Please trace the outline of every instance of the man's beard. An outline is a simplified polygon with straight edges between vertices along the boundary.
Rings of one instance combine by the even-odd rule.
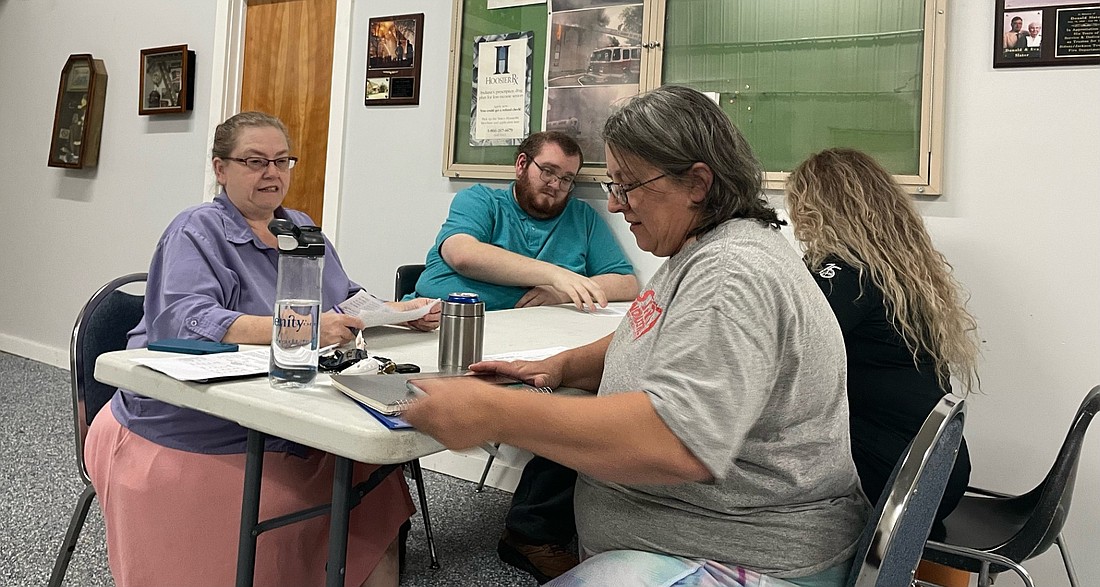
[[[545,220],[554,218],[561,214],[568,203],[569,197],[559,198],[556,191],[553,200],[544,194],[540,194],[533,186],[529,175],[526,171],[521,177],[517,178],[515,188],[515,196],[518,204],[527,214],[536,219]],[[544,189],[551,189],[547,185]]]

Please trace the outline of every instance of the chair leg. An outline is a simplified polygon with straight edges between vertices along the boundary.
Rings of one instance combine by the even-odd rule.
[[[1054,539],[1057,545],[1061,554],[1067,573],[1071,587],[1078,587],[1079,585],[1077,578],[1064,537],[1063,537],[1061,533]]]
[[[488,457],[479,481],[475,489],[475,492],[481,492],[484,488],[486,479],[495,458],[493,454],[488,454]],[[499,448],[501,443],[494,443],[494,448]]]
[[[990,565],[988,561],[982,561],[978,579],[977,587],[991,587],[990,570]]]
[[[65,536],[55,562],[48,585],[52,587],[59,587],[62,583],[77,542],[96,492],[92,484],[87,484],[79,498]]]
[[[423,478],[422,469],[418,459],[409,462],[411,472],[417,488],[430,558],[430,568],[435,569],[439,569],[440,565],[438,561],[430,519],[427,504],[426,493]]]

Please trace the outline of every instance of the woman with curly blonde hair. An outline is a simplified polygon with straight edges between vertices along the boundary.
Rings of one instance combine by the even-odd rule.
[[[804,260],[827,297],[843,331],[848,363],[848,389],[852,450],[864,491],[871,501],[877,500],[894,466],[935,404],[952,389],[950,380],[953,374],[966,394],[975,383],[978,348],[975,319],[965,308],[965,295],[944,256],[935,249],[909,197],[888,172],[871,157],[857,150],[836,148],[812,155],[792,172],[787,184],[788,211],[797,237],[805,251]],[[942,529],[942,519],[954,509],[968,484],[970,469],[969,455],[964,441],[933,527],[933,537]]]

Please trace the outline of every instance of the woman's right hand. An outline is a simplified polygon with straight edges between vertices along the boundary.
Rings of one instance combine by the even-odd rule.
[[[474,372],[491,373],[497,373],[515,378],[535,387],[544,387],[557,388],[562,384],[563,374],[559,362],[550,360],[532,361],[518,361],[484,361],[476,363],[470,365],[469,369]]]
[[[321,314],[321,320],[319,336],[320,340],[319,344],[321,348],[335,344],[341,346],[354,340],[357,333],[366,325],[356,316],[329,311]]]

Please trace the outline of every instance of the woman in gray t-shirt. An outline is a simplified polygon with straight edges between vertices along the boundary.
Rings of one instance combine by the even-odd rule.
[[[473,381],[429,386],[429,395],[406,414],[413,424],[454,449],[494,440],[518,446],[577,470],[576,517],[583,562],[551,585],[609,584],[751,586],[772,585],[842,585],[868,510],[849,451],[843,339],[829,306],[794,250],[779,233],[780,220],[762,197],[761,168],[747,142],[715,103],[695,90],[667,85],[637,97],[609,117],[603,131],[608,164],[608,211],[622,214],[641,249],[667,259],[634,302],[615,334],[539,362],[480,363],[472,369],[506,373],[538,386],[567,386],[596,392],[596,397],[565,397],[496,390]]]

